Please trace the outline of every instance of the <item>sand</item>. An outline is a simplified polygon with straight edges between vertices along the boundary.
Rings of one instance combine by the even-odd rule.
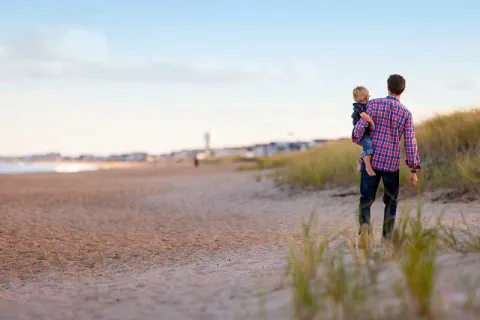
[[[341,226],[356,228],[356,195],[337,197],[343,190],[291,194],[275,189],[267,178],[258,182],[250,172],[234,172],[232,165],[203,166],[197,169],[187,165],[171,165],[68,174],[34,174],[0,177],[0,210],[2,222],[0,229],[0,315],[5,319],[258,319],[262,310],[267,310],[267,319],[290,319],[291,289],[282,287],[289,245],[288,239],[297,235],[300,230],[300,219],[315,210],[319,213],[320,227]],[[450,272],[462,268],[470,274],[479,273],[480,256],[449,255],[442,258],[444,285],[453,306],[465,297],[454,288],[461,274]],[[480,209],[480,203],[440,203],[426,200],[424,213],[434,216],[446,213],[446,219],[459,219],[462,212],[467,219],[476,219]],[[374,220],[381,222],[382,208],[381,197],[374,206]],[[401,208],[415,207],[411,199],[401,202]]]

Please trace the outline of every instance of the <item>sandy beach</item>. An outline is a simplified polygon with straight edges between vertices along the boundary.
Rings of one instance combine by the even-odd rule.
[[[281,286],[286,265],[290,238],[299,233],[301,217],[316,211],[319,215],[320,227],[341,226],[356,228],[357,195],[338,196],[343,190],[290,194],[274,188],[269,179],[255,179],[252,172],[235,172],[233,165],[202,166],[196,169],[186,164],[154,167],[142,167],[70,174],[54,174],[46,173],[2,176],[0,180],[0,210],[2,222],[0,228],[0,311],[3,319],[260,319],[264,309],[267,319],[290,319],[290,290]],[[454,269],[479,274],[480,256],[471,255],[464,257],[450,255],[442,258],[445,278],[444,285],[454,304],[458,296],[453,288],[456,280],[450,271]],[[480,203],[436,202],[427,200],[424,205],[424,214],[435,216],[445,213],[447,219],[459,219],[462,213],[469,220],[477,219]],[[373,208],[375,222],[380,222],[383,210],[380,198]],[[401,208],[416,207],[412,199],[401,201]]]

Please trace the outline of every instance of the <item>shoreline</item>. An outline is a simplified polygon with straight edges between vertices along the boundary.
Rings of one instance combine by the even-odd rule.
[[[90,165],[95,166],[99,169],[106,170],[104,169],[121,168],[144,167],[151,166],[155,166],[155,163],[147,162],[131,162],[111,161],[113,162],[105,161],[89,161],[67,160],[62,160],[58,161],[34,161],[24,162],[24,163],[36,165],[55,164],[83,165]]]
[[[76,174],[84,172],[93,172],[117,169],[130,169],[137,168],[160,167],[159,163],[150,163],[144,162],[140,163],[136,162],[104,162],[96,161],[98,162],[90,161],[65,161],[29,161],[7,162],[0,162],[0,175],[18,175],[47,173],[58,174],[74,173]]]

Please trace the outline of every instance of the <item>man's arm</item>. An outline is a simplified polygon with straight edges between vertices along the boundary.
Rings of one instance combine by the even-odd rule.
[[[413,170],[417,170],[421,168],[420,165],[420,159],[417,144],[414,127],[412,115],[409,114],[405,124],[404,133],[404,146],[407,158],[406,161],[407,166]]]

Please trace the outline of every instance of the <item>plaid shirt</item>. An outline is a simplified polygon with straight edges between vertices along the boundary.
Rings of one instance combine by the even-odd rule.
[[[374,153],[371,160],[371,164],[374,169],[381,171],[393,172],[399,170],[400,164],[400,139],[404,134],[404,145],[407,157],[406,164],[412,169],[420,169],[420,161],[415,134],[412,116],[409,110],[403,106],[396,97],[389,96],[382,98],[370,100],[367,106],[367,113],[373,120],[375,124],[375,130],[370,132]],[[365,132],[365,128],[369,126],[365,120],[361,119],[354,127],[352,139],[355,143],[359,144]]]

